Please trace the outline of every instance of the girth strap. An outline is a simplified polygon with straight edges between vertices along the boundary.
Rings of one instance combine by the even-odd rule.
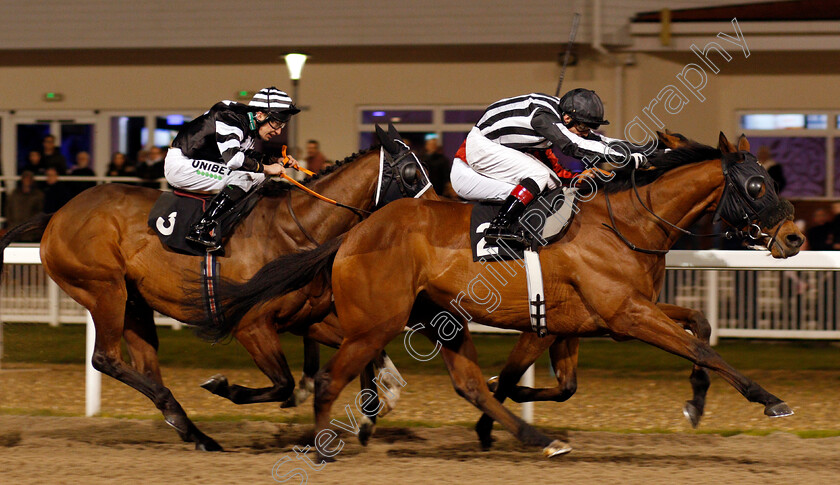
[[[206,312],[215,325],[222,327],[224,322],[224,317],[216,290],[219,284],[219,267],[220,265],[214,253],[207,253],[201,264],[203,280],[203,292]]]

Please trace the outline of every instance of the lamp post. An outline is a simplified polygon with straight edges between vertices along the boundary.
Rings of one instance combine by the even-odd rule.
[[[298,90],[299,82],[304,65],[308,57],[306,54],[298,53],[289,53],[284,56],[285,62],[288,69],[293,88],[292,97],[297,106],[301,106],[298,99]],[[290,124],[290,142],[292,145],[292,152],[296,157],[300,155],[297,153],[298,143],[298,131],[297,121],[293,118]]]

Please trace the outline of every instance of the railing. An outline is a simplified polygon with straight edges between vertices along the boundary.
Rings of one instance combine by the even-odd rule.
[[[840,252],[805,252],[786,260],[773,260],[764,253],[749,251],[671,251],[666,258],[668,270],[661,300],[704,311],[712,327],[712,345],[719,337],[840,339],[838,318],[840,278]],[[86,414],[91,415],[98,413],[100,376],[90,365],[95,335],[92,321],[88,312],[60,292],[56,285],[47,278],[40,263],[39,248],[36,244],[7,248],[4,254],[6,273],[0,289],[0,362],[3,348],[2,322],[87,323],[87,329],[87,397]],[[180,328],[180,322],[158,316],[155,323]],[[526,384],[533,381],[533,366],[525,375]],[[523,417],[530,417],[533,407],[523,407]]]

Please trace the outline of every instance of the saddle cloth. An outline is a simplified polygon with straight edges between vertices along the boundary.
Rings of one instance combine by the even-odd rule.
[[[512,230],[521,229],[531,240],[531,249],[534,250],[558,239],[563,235],[576,210],[575,204],[577,196],[577,188],[560,187],[536,198],[517,222],[513,224]],[[503,244],[502,247],[488,247],[483,235],[500,208],[500,202],[481,202],[474,205],[471,215],[470,229],[471,233],[471,243],[474,261],[482,259],[510,260],[523,259],[523,250],[515,250]]]
[[[212,195],[200,194],[176,190],[172,192],[163,192],[156,201],[149,214],[148,225],[157,235],[164,246],[175,252],[189,255],[204,256],[206,252],[205,248],[190,244],[185,238],[191,226],[200,219]],[[247,215],[260,198],[260,190],[254,190],[238,202],[234,209],[220,219],[215,234],[216,242],[220,243],[234,228],[239,221]],[[224,256],[224,248],[214,252],[218,256]]]

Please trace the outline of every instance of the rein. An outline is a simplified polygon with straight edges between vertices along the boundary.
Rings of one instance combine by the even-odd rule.
[[[722,236],[727,239],[731,239],[736,237],[744,239],[747,238],[756,241],[763,237],[770,237],[770,241],[767,245],[767,249],[770,250],[773,244],[779,244],[776,237],[781,228],[781,223],[777,226],[776,230],[772,236],[763,232],[760,226],[754,223],[749,224],[747,231],[736,229],[721,232],[706,234],[700,234],[681,228],[659,216],[650,208],[645,204],[639,193],[636,181],[636,168],[631,169],[631,181],[633,189],[637,199],[644,209],[658,220],[664,223],[682,233],[694,237],[713,237]],[[606,204],[610,220],[610,224],[602,223],[602,225],[613,231],[631,250],[647,254],[665,254],[670,250],[640,248],[628,240],[617,227],[609,198],[609,194],[605,191]],[[728,177],[728,171],[723,159],[721,160],[725,181],[727,185],[730,183]]]
[[[372,214],[372,212],[359,208],[357,208],[343,204],[320,194],[308,188],[285,174],[284,173],[283,177],[305,193],[315,198],[342,208],[348,209],[353,212],[362,219],[365,219],[363,214]]]
[[[303,226],[297,217],[292,206],[291,199],[291,193],[289,193],[289,197],[287,199],[287,205],[291,216],[294,221],[305,237],[311,242],[317,246],[320,246],[320,243],[312,237],[309,233]]]

